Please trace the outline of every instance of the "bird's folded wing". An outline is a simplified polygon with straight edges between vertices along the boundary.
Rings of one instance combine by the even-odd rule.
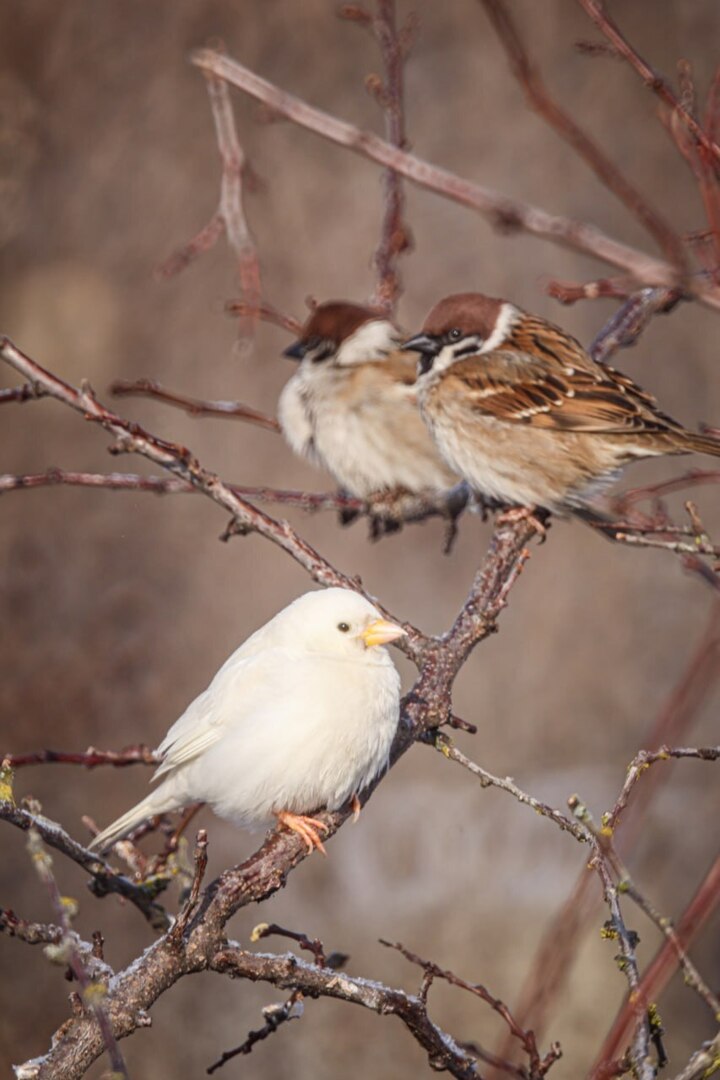
[[[678,428],[676,422],[659,411],[652,396],[644,391],[631,380],[608,366],[578,367],[544,364],[528,356],[527,362],[518,362],[518,354],[498,351],[486,356],[469,358],[453,366],[452,373],[460,382],[458,392],[464,396],[470,409],[506,422],[516,422],[559,431],[628,434],[640,432],[661,432]]]
[[[229,726],[252,720],[282,677],[285,656],[273,648],[263,648],[253,651],[255,635],[221,667],[207,690],[197,697],[170,729],[158,749],[163,761],[153,776],[153,782],[195,758],[221,739]]]

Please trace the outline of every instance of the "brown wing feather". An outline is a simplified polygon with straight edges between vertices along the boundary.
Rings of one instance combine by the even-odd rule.
[[[533,340],[533,354],[515,348],[469,358],[452,366],[452,374],[461,380],[472,409],[506,422],[517,422],[551,430],[628,435],[635,434],[679,433],[682,427],[658,409],[654,398],[626,376],[608,366],[595,363],[574,340],[559,332],[557,338],[548,336],[546,327],[539,347],[540,334],[534,335],[529,328],[523,336]]]

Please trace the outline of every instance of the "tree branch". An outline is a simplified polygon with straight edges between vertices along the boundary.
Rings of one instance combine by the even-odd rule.
[[[277,420],[238,401],[212,401],[194,398],[169,389],[152,379],[141,378],[133,381],[119,379],[110,384],[110,393],[117,397],[148,397],[182,409],[189,415],[195,417],[204,417],[209,416],[228,419],[239,419],[277,433],[281,430]]]
[[[677,273],[670,264],[619,242],[603,233],[594,226],[549,213],[539,208],[467,181],[448,171],[401,150],[371,133],[364,131],[321,111],[265,80],[235,60],[207,48],[192,53],[192,62],[205,71],[209,71],[269,106],[273,111],[321,136],[398,172],[413,182],[480,213],[496,226],[509,231],[523,231],[561,245],[593,256],[625,271],[641,284],[674,287],[679,283]],[[687,283],[687,290],[711,308],[720,308],[720,289],[699,275]]]
[[[696,140],[714,160],[716,171],[720,166],[720,146],[707,136],[705,132],[678,99],[669,84],[667,79],[649,65],[630,44],[608,14],[602,0],[577,0],[581,7],[605,36],[619,56],[626,60],[637,73],[648,88],[652,90],[679,118]]]
[[[687,254],[681,239],[675,231],[604,153],[600,148],[550,95],[535,64],[531,60],[516,24],[503,0],[480,0],[507,55],[512,72],[520,84],[530,105],[576,152],[589,166],[603,185],[609,189],[642,224],[654,239],[668,260],[682,276],[688,272]]]
[[[44,841],[90,873],[92,879],[89,886],[94,895],[100,897],[114,893],[133,903],[142,913],[154,929],[165,930],[169,924],[169,916],[163,907],[154,901],[151,892],[113,870],[106,861],[71,838],[60,825],[44,816],[21,809],[8,801],[0,801],[0,819],[24,831],[34,829]]]

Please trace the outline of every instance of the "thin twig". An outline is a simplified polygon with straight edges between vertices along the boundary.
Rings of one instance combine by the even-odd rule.
[[[460,765],[478,778],[483,788],[495,787],[508,793],[521,803],[528,805],[538,814],[551,820],[562,830],[569,832],[581,843],[587,843],[588,837],[585,828],[554,808],[530,795],[517,786],[511,777],[500,778],[489,772],[470,759],[452,744],[450,737],[439,731],[434,738],[434,747],[450,760]]]
[[[24,403],[31,400],[36,400],[48,395],[42,388],[31,383],[26,383],[18,387],[6,388],[0,390],[0,404],[9,403]]]
[[[375,14],[359,22],[371,29],[378,43],[383,63],[384,78],[371,74],[366,80],[366,87],[383,110],[385,117],[385,135],[388,143],[402,150],[406,148],[403,75],[405,62],[411,43],[414,27],[412,19],[399,31],[396,24],[395,0],[375,0]],[[410,250],[412,244],[408,227],[403,219],[404,199],[402,177],[394,169],[387,169],[383,177],[385,206],[380,240],[372,262],[379,278],[370,304],[392,316],[402,291],[397,265],[400,256]],[[338,13],[356,19],[357,9],[349,4]]]
[[[94,1017],[100,1031],[114,1076],[129,1080],[127,1068],[105,1008],[103,1001],[107,984],[91,978],[71,927],[69,910],[61,895],[52,870],[52,860],[43,846],[40,834],[34,826],[28,830],[28,850],[38,875],[47,891],[62,932],[61,940],[53,946],[55,959],[67,964],[79,986],[83,1009]],[[106,966],[102,965],[108,973],[112,974]]]
[[[203,492],[231,515],[231,524],[225,532],[226,537],[254,532],[264,536],[292,556],[320,585],[345,587],[358,591],[358,583],[335,568],[296,533],[288,523],[275,520],[238,495],[216,475],[203,468],[187,448],[152,435],[136,423],[125,420],[101,404],[88,383],[78,390],[44,368],[14,346],[8,338],[0,338],[0,357],[26,377],[41,384],[51,396],[84,415],[86,419],[96,422],[115,437],[114,453],[137,452]],[[407,626],[408,636],[402,639],[401,648],[410,656],[420,657],[426,640],[415,628]]]
[[[168,935],[169,939],[176,945],[181,942],[196,908],[198,901],[207,865],[207,857],[208,837],[205,829],[200,829],[197,834],[194,856],[195,869],[188,897],[182,909],[178,915]]]
[[[85,752],[70,752],[47,749],[28,753],[6,754],[3,759],[13,768],[44,764],[63,764],[80,765],[89,769],[105,765],[121,767],[137,764],[157,766],[160,760],[155,751],[143,744],[135,744],[119,751],[101,750],[91,746]]]
[[[301,1016],[303,996],[302,991],[295,989],[285,1002],[273,1004],[263,1008],[262,1012],[266,1022],[262,1028],[250,1031],[245,1041],[240,1045],[232,1050],[223,1052],[220,1057],[206,1069],[206,1074],[211,1075],[229,1061],[240,1055],[250,1054],[255,1044],[265,1039],[275,1032],[284,1023]]]
[[[395,147],[371,133],[360,129],[311,106],[262,78],[240,63],[220,53],[206,49],[193,52],[192,60],[197,66],[218,76],[269,106],[277,113],[325,138],[397,171],[413,182],[482,214],[496,226],[507,231],[524,231],[566,247],[592,255],[626,272],[642,285],[674,287],[678,281],[674,266],[613,239],[592,225],[551,214],[539,208],[480,186]],[[686,283],[686,288],[703,303],[714,308],[720,307],[720,289],[699,275]]]
[[[635,70],[648,88],[652,90],[682,121],[698,142],[714,160],[717,168],[720,164],[720,146],[707,136],[705,132],[678,99],[666,78],[648,64],[627,40],[607,12],[602,0],[577,0],[590,18],[606,37],[613,47]]]
[[[238,137],[227,83],[206,72],[207,85],[219,149],[223,165],[220,200],[218,214],[222,220],[229,244],[236,257],[238,277],[242,299],[250,309],[259,308],[262,297],[259,255],[246,218],[243,201],[243,180],[246,167],[246,160]],[[239,332],[241,339],[251,342],[255,331],[257,316],[247,314],[240,317]]]
[[[654,239],[669,261],[684,275],[688,269],[687,255],[681,239],[670,225],[650,204],[646,197],[633,185],[605,154],[597,144],[550,95],[537,68],[531,59],[516,24],[503,0],[480,0],[505,51],[514,75],[522,87],[530,105],[575,151],[593,171],[603,185],[611,191],[642,224]]]
[[[701,1049],[695,1052],[685,1068],[672,1079],[674,1080],[705,1080],[717,1073],[720,1056],[720,1031],[713,1039],[704,1045]]]
[[[641,750],[637,753],[628,767],[626,779],[612,809],[603,819],[604,826],[611,830],[615,829],[622,814],[626,808],[631,794],[642,775],[655,763],[672,759],[691,758],[706,761],[714,761],[720,758],[720,746],[693,748],[682,748],[662,746],[656,751]]]
[[[195,417],[209,417],[229,419],[238,419],[277,433],[282,429],[276,419],[238,401],[208,400],[194,398],[170,389],[151,379],[142,378],[132,381],[117,379],[109,386],[110,393],[117,397],[148,397],[182,409],[189,415]]]
[[[150,892],[145,888],[136,884],[123,875],[114,871],[106,861],[71,838],[60,825],[44,816],[19,808],[9,802],[0,802],[0,819],[24,831],[35,829],[45,842],[79,865],[92,875],[89,886],[94,895],[100,897],[113,893],[131,902],[141,911],[154,929],[166,930],[169,924],[169,918],[164,908],[154,900]]]
[[[571,305],[581,300],[589,300],[610,298],[615,299],[627,299],[636,289],[636,285],[629,279],[625,277],[603,278],[582,284],[578,284],[551,280],[546,284],[546,291],[548,295],[565,305]]]
[[[281,312],[267,302],[263,302],[255,306],[251,305],[240,299],[235,299],[225,302],[225,311],[229,314],[239,317],[254,317],[285,330],[297,337],[302,329],[303,323],[293,316]]]
[[[534,1033],[520,1027],[507,1005],[500,999],[491,994],[482,984],[468,982],[451,971],[442,968],[433,962],[422,958],[399,943],[393,943],[380,938],[381,945],[397,950],[409,961],[421,967],[427,976],[444,980],[451,985],[467,991],[491,1006],[504,1020],[512,1036],[519,1041],[528,1058],[529,1078],[542,1078],[556,1060],[562,1056],[559,1044],[554,1044],[541,1060]]]
[[[638,1012],[646,1009],[649,1002],[656,1000],[678,966],[678,943],[682,951],[686,953],[691,943],[720,902],[720,855],[715,860],[682,916],[678,920],[675,929],[675,939],[666,941],[646,969],[643,977],[623,1004],[603,1045],[590,1075],[599,1078],[606,1064],[615,1059],[621,1047],[625,1045],[629,1032],[636,1022]]]
[[[520,1023],[541,1032],[546,1029],[551,1011],[567,981],[578,953],[580,939],[595,915],[597,904],[591,889],[593,878],[584,865],[572,889],[546,927],[520,992],[516,1010]],[[689,729],[703,704],[720,679],[720,604],[716,603],[706,626],[674,690],[664,702],[643,739],[647,746],[680,740]],[[630,850],[639,836],[650,806],[670,777],[670,769],[654,770],[649,774],[617,826],[615,840],[621,838],[624,849]],[[497,1048],[497,1055],[505,1059],[512,1049],[507,1038]]]

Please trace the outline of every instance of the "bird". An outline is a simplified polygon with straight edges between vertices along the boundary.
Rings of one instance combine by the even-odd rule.
[[[326,852],[320,835],[328,826],[312,814],[322,808],[336,810],[351,800],[357,815],[359,808],[358,794],[387,768],[391,744],[399,722],[400,676],[385,646],[407,634],[403,627],[384,618],[368,599],[349,589],[336,587],[302,594],[247,639],[222,666],[207,687],[171,727],[158,749],[160,764],[152,779],[158,784],[148,796],[96,836],[90,847],[103,852],[147,819],[199,801],[209,804],[217,815],[248,829],[268,825],[274,821],[301,836],[308,850]]]
[[[530,515],[534,509],[578,516],[597,524],[609,521],[607,490],[631,461],[648,457],[696,452],[720,456],[720,439],[689,431],[659,409],[655,398],[613,367],[593,360],[580,343],[560,327],[507,301],[470,292],[443,297],[428,313],[421,331],[403,343],[403,349],[419,352],[417,391],[420,411],[444,460],[476,491]]]
[[[301,362],[299,368],[286,384],[278,402],[278,417],[285,439],[296,454],[329,471],[341,489],[357,499],[368,500],[378,496],[408,493],[418,495],[452,489],[459,480],[439,454],[418,412],[415,396],[416,356],[399,348],[403,334],[382,312],[343,300],[319,303],[308,318],[297,341],[284,350],[284,356]]]

